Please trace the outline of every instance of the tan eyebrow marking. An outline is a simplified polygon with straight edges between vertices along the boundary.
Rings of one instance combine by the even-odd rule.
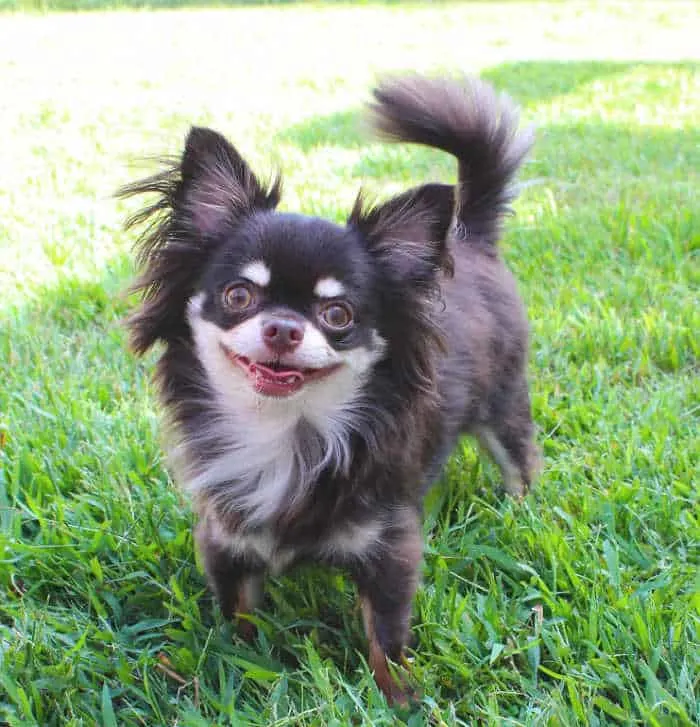
[[[266,287],[269,283],[271,278],[271,274],[270,270],[264,262],[260,260],[256,260],[246,264],[242,269],[240,273],[242,277],[243,277],[260,287]]]
[[[314,289],[314,292],[317,297],[324,298],[331,298],[340,296],[345,293],[345,288],[342,283],[333,277],[325,277],[318,280]]]

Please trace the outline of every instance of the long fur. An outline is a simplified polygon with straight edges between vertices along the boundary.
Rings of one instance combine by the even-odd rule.
[[[519,113],[511,100],[503,95],[499,96],[491,85],[477,78],[453,79],[435,79],[419,76],[386,79],[374,90],[375,103],[370,106],[371,119],[378,134],[391,141],[417,143],[446,151],[456,157],[459,163],[459,183],[457,189],[455,215],[459,226],[455,233],[462,238],[476,238],[489,243],[497,242],[501,232],[501,222],[516,194],[512,181],[535,140],[532,130],[518,131]]]
[[[515,285],[496,248],[503,218],[514,196],[513,177],[532,143],[529,132],[518,133],[514,106],[480,80],[448,81],[414,77],[386,81],[377,88],[371,113],[376,128],[385,138],[433,146],[457,157],[459,184],[425,183],[380,204],[368,205],[360,193],[344,227],[313,218],[276,212],[281,183],[262,185],[235,148],[215,131],[195,128],[189,133],[182,158],[161,173],[122,190],[122,195],[155,194],[156,199],[128,223],[147,225],[137,247],[143,271],[133,288],[143,293],[142,303],[129,321],[132,349],[141,354],[160,341],[165,346],[156,371],[161,398],[173,431],[171,450],[178,481],[192,490],[198,517],[197,540],[211,587],[227,617],[250,607],[262,575],[303,559],[345,567],[359,586],[370,642],[370,661],[378,683],[390,700],[402,700],[406,694],[393,684],[382,655],[397,656],[406,642],[420,559],[420,515],[423,498],[462,434],[476,435],[501,465],[508,492],[521,495],[534,477],[536,454],[527,383],[527,319]],[[327,340],[340,358],[357,353],[357,374],[351,366],[349,384],[313,389],[324,394],[286,401],[258,400],[221,352],[219,336],[244,330],[254,337],[256,326],[228,318],[216,308],[222,287],[258,260],[264,264],[274,303],[305,317],[316,303],[298,302],[330,275],[351,289],[362,312],[353,343]]]
[[[267,186],[261,184],[232,146],[223,154],[214,147],[213,132],[195,126],[188,136],[185,152],[181,159],[164,159],[164,170],[146,178],[124,186],[116,194],[122,198],[144,195],[156,195],[155,201],[127,219],[126,228],[130,229],[146,224],[136,243],[137,261],[143,271],[131,288],[131,292],[143,292],[142,304],[126,323],[131,333],[130,344],[135,353],[143,354],[158,340],[167,340],[186,333],[186,305],[194,291],[192,285],[218,244],[213,226],[209,229],[201,224],[192,207],[196,205],[207,212],[207,218],[219,223],[219,218],[233,218],[255,209],[274,209],[280,201],[281,178],[278,174]],[[202,169],[210,170],[206,184],[193,185],[193,180]]]

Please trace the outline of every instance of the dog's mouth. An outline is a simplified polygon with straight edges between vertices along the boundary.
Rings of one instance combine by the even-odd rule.
[[[343,364],[336,364],[323,368],[299,368],[274,360],[264,362],[254,361],[223,346],[221,347],[229,360],[243,370],[257,393],[273,397],[287,397],[299,391],[308,383],[317,381],[326,377],[336,371]]]

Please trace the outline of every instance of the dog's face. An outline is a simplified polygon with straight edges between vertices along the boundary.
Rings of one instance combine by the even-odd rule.
[[[243,406],[275,406],[259,400],[332,399],[337,404],[350,399],[360,388],[372,365],[381,357],[386,345],[379,332],[381,314],[375,266],[359,232],[311,218],[265,211],[250,215],[228,230],[202,272],[196,291],[189,301],[187,314],[199,359],[218,390]]]
[[[309,418],[331,400],[336,408],[351,400],[366,380],[374,364],[384,356],[392,356],[397,375],[417,366],[415,351],[426,345],[422,323],[441,268],[447,263],[446,238],[454,204],[452,186],[428,184],[398,196],[378,207],[365,210],[359,197],[345,227],[318,219],[274,211],[279,199],[279,182],[265,189],[233,146],[214,131],[195,128],[190,132],[182,158],[176,168],[126,189],[124,193],[159,192],[160,199],[133,219],[138,223],[163,210],[166,214],[142,242],[143,275],[136,287],[146,291],[143,305],[131,320],[132,344],[141,353],[159,339],[171,343],[192,338],[196,354],[215,389],[237,408],[286,411],[292,401],[303,402],[300,412]]]

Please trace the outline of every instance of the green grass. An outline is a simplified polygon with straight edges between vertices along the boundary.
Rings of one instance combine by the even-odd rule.
[[[398,7],[263,8],[216,11],[0,17],[0,471],[0,722],[10,725],[424,725],[694,725],[700,720],[698,421],[700,417],[699,348],[700,92],[695,52],[699,19],[697,3],[475,4]],[[360,184],[380,196],[430,178],[454,178],[454,163],[431,152],[366,143],[359,125],[359,109],[377,73],[402,69],[478,71],[523,102],[525,121],[537,123],[539,139],[503,247],[528,303],[532,324],[532,394],[547,464],[537,489],[522,505],[498,497],[496,470],[467,444],[427,503],[424,583],[416,602],[414,671],[425,695],[415,712],[396,716],[377,693],[364,660],[364,641],[351,587],[337,574],[308,569],[270,582],[258,643],[244,646],[219,619],[194,558],[189,508],[164,471],[150,361],[137,362],[128,354],[119,320],[129,308],[121,292],[133,273],[128,240],[119,227],[130,208],[109,198],[114,188],[143,172],[130,159],[179,150],[189,123],[210,124],[228,134],[263,172],[278,163],[285,169],[285,207],[342,221]]]

